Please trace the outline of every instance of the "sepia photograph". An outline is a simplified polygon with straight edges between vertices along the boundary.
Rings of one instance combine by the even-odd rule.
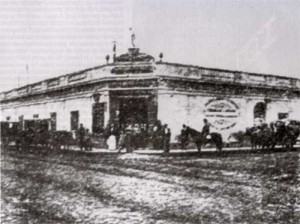
[[[51,0],[0,0],[0,79],[1,213],[0,224],[63,224],[68,223],[103,224],[300,224],[300,0]]]

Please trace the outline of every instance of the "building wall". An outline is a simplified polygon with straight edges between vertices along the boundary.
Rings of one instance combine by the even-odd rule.
[[[213,125],[211,128],[211,132],[218,132],[222,134],[224,140],[226,140],[232,132],[238,131],[238,129],[245,130],[246,127],[253,123],[249,113],[247,113],[246,105],[247,103],[246,99],[236,98],[229,99],[237,104],[238,108],[235,113],[237,117],[235,118],[230,118],[230,124],[226,126],[218,124],[218,118],[219,114],[209,114],[207,111],[207,107],[210,106],[209,102],[215,102],[222,101],[226,102],[227,99],[221,99],[214,96],[196,95],[191,95],[179,93],[173,93],[161,92],[158,97],[158,118],[164,123],[168,124],[171,130],[172,134],[172,142],[176,142],[177,138],[181,131],[183,123],[201,132],[203,125],[203,119],[206,118]],[[227,128],[231,125],[235,125],[233,127]]]
[[[300,120],[300,99],[296,99],[290,100],[291,99],[286,99],[284,100],[277,101],[273,101],[268,105],[267,118],[267,122],[270,122],[275,120],[278,119],[278,113],[286,113],[288,114],[288,118],[294,120]]]
[[[300,120],[300,99],[296,100],[292,100],[290,104],[291,108],[292,106],[292,111],[290,115],[290,117],[291,119]]]
[[[156,117],[164,123],[168,124],[172,133],[172,142],[177,142],[176,136],[180,135],[183,123],[195,129],[201,131],[203,124],[203,119],[207,118],[212,125],[211,132],[218,132],[222,134],[224,141],[227,141],[230,134],[239,131],[245,131],[246,127],[250,127],[254,125],[254,108],[257,103],[266,103],[265,97],[262,93],[250,96],[244,95],[224,94],[209,92],[200,88],[194,91],[176,90],[167,86],[164,86],[156,91],[143,93],[149,95],[149,111],[148,115],[150,124],[155,122]],[[50,113],[56,112],[57,116],[57,130],[70,130],[70,115],[71,111],[79,111],[79,123],[83,124],[85,128],[92,130],[92,106],[94,102],[92,95],[95,91],[91,92],[77,93],[73,95],[61,95],[57,97],[45,97],[39,100],[21,101],[16,101],[1,105],[1,121],[5,121],[9,115],[11,121],[18,121],[20,115],[24,115],[24,120],[33,119],[33,114],[38,114],[40,119],[50,119]],[[292,99],[282,98],[272,98],[267,101],[266,122],[268,123],[278,119],[278,113],[288,113],[291,119],[300,120],[300,99]],[[106,109],[104,115],[104,125],[106,125],[110,117],[110,112],[113,113],[114,104],[108,90],[104,90],[98,89],[101,94],[100,101],[106,103]],[[137,91],[133,94],[141,94],[141,91]],[[121,96],[126,93],[120,92]]]
[[[209,96],[202,94],[196,94],[163,90],[158,91],[158,119],[162,121],[163,124],[168,124],[172,133],[172,142],[177,142],[177,136],[181,134],[182,125],[185,124],[201,132],[203,125],[203,119],[206,118],[212,125],[211,132],[217,132],[221,133],[224,141],[228,141],[230,134],[240,131],[245,131],[247,127],[252,127],[254,124],[254,108],[257,103],[265,103],[264,98],[260,97],[245,97],[231,96],[222,97],[213,95]],[[265,122],[270,123],[270,122],[278,119],[278,113],[289,113],[290,118],[300,120],[300,100],[285,100],[273,100],[267,103],[266,116]],[[213,111],[219,108],[219,111]],[[208,109],[213,109],[212,112]]]
[[[47,101],[43,100],[35,101],[27,103],[21,102],[8,104],[1,108],[1,121],[5,121],[7,116],[10,116],[10,121],[19,121],[19,116],[24,115],[24,120],[33,119],[34,113],[39,115],[38,119],[50,119],[50,113],[56,112],[57,119],[57,130],[66,130],[70,131],[71,126],[70,123],[71,111],[79,111],[79,124],[82,123],[86,129],[92,130],[92,105],[94,102],[91,95],[84,95],[71,98],[66,97],[62,99],[48,100]],[[105,94],[100,98],[100,102],[108,102],[109,95]],[[104,115],[105,119],[104,119],[107,124],[109,114],[107,109]]]

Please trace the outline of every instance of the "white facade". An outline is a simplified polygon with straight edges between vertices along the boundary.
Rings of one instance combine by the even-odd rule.
[[[1,107],[1,121],[6,121],[9,116],[9,121],[18,122],[21,115],[24,120],[30,120],[34,119],[34,115],[38,115],[38,119],[50,119],[50,113],[56,113],[56,130],[64,130],[71,131],[71,111],[79,111],[79,124],[83,123],[85,128],[92,129],[92,105],[94,101],[91,94],[84,94],[86,95],[81,95],[63,98],[57,99],[45,99],[26,103],[22,102],[14,102]],[[108,97],[106,93],[101,97],[100,102],[108,103]],[[104,118],[105,116],[105,124],[107,123],[109,116],[108,111],[105,111]]]
[[[182,125],[185,124],[196,130],[201,131],[203,126],[203,119],[206,118],[212,124],[211,128],[211,132],[220,132],[225,142],[229,138],[230,134],[240,131],[245,131],[247,127],[252,127],[254,123],[254,107],[259,103],[265,103],[263,98],[256,98],[232,96],[222,97],[208,96],[195,93],[191,94],[180,92],[160,91],[158,94],[158,119],[164,124],[168,124],[168,125],[172,131],[172,142],[176,141],[177,136],[181,134]],[[265,121],[267,123],[277,120],[279,113],[287,113],[291,119],[300,120],[300,100],[287,100],[282,100],[272,101],[267,103]],[[214,112],[210,114],[207,111],[210,105],[209,102],[215,102],[224,106],[220,108],[221,112]],[[237,105],[233,105],[234,110],[230,112],[226,112],[226,106],[234,103]]]
[[[38,119],[49,119],[51,113],[56,113],[56,129],[71,131],[71,112],[78,111],[78,124],[83,124],[85,128],[92,130],[93,124],[93,104],[95,103],[94,94],[101,94],[100,103],[105,103],[101,109],[101,113],[96,112],[96,116],[101,114],[101,122],[97,122],[105,127],[110,119],[118,123],[120,116],[119,109],[121,97],[134,98],[143,95],[147,102],[146,111],[142,110],[144,114],[135,117],[148,117],[148,127],[153,127],[157,119],[164,124],[168,124],[172,133],[172,142],[176,141],[176,137],[181,133],[182,125],[185,124],[201,132],[203,125],[203,119],[206,118],[212,124],[211,131],[221,133],[225,142],[231,133],[242,131],[255,124],[254,108],[259,104],[263,104],[265,108],[263,118],[264,122],[268,123],[278,119],[278,114],[286,114],[291,119],[300,120],[300,80],[294,78],[209,68],[160,62],[155,62],[153,57],[139,52],[138,48],[130,48],[128,53],[119,56],[114,63],[95,67],[14,89],[0,94],[1,121],[11,121],[18,122],[21,116],[25,120],[31,120],[38,115]]]

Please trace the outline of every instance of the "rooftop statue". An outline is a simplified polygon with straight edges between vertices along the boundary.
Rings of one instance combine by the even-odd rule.
[[[134,33],[132,32],[132,28],[129,28],[129,29],[131,32],[131,43],[133,48],[135,48],[135,46],[134,42],[135,38],[136,38]]]

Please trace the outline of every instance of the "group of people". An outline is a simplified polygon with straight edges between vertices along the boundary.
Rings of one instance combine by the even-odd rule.
[[[127,152],[131,152],[133,150],[140,148],[146,148],[151,140],[152,141],[154,149],[162,149],[166,152],[169,152],[170,148],[171,131],[167,124],[162,125],[160,120],[158,120],[153,127],[152,134],[148,133],[146,124],[142,124],[134,123],[136,124],[129,123],[123,127],[119,127],[113,123],[109,122],[104,132],[104,136],[108,145],[108,149],[111,142],[114,143],[112,148],[117,148],[119,152],[123,149],[126,149]]]
[[[105,141],[109,149],[115,149],[117,148],[119,152],[123,149],[126,149],[127,153],[135,149],[146,147],[147,143],[147,128],[146,124],[130,123],[127,124],[122,126],[118,126],[118,125],[112,122],[108,122],[108,123],[104,131],[104,135]]]
[[[147,147],[148,143],[151,141],[154,149],[164,150],[165,153],[169,153],[170,149],[171,131],[167,124],[162,124],[161,120],[157,120],[152,130],[151,134],[148,133],[146,124],[133,124],[129,123],[123,127],[120,127],[113,122],[109,122],[104,130],[104,135],[105,141],[109,149],[117,149],[120,153],[122,149],[126,149],[126,152],[130,152],[135,149]],[[80,126],[76,134],[78,139],[79,145],[81,150],[91,150],[91,135],[88,129],[85,129],[81,123]],[[185,150],[187,146],[189,141],[189,127],[183,123],[183,128],[181,131],[181,147]],[[201,134],[204,139],[210,139],[210,124],[207,119],[203,119],[204,123]]]

